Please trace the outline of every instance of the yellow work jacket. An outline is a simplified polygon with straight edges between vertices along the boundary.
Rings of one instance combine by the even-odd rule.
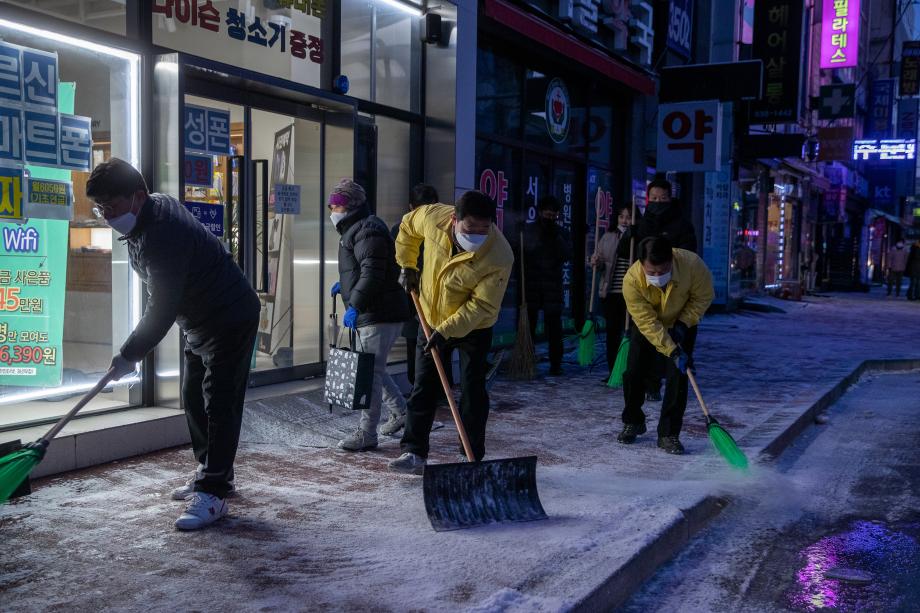
[[[514,259],[511,247],[495,224],[491,226],[488,237],[482,246],[475,252],[460,251],[457,255],[453,255],[451,205],[433,204],[419,207],[403,217],[396,241],[396,260],[400,267],[415,269],[423,241],[424,248],[420,294],[423,313],[430,326],[446,338],[461,338],[478,329],[489,328],[497,321]]]
[[[714,295],[712,276],[704,261],[693,252],[681,249],[673,249],[672,277],[663,289],[648,284],[641,261],[635,262],[626,273],[623,283],[623,294],[629,314],[641,333],[662,353],[669,357],[677,347],[667,332],[679,319],[689,327],[697,325],[712,302]]]

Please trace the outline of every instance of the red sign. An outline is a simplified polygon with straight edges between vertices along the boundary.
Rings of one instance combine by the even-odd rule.
[[[664,104],[659,107],[658,155],[657,164],[658,170],[677,171],[707,171],[720,169],[721,129],[721,104],[716,100],[675,104]]]

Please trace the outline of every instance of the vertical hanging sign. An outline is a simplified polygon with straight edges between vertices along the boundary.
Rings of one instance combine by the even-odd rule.
[[[822,0],[820,68],[829,69],[852,67],[857,66],[859,42],[860,8],[860,0]]]
[[[705,188],[702,251],[703,259],[712,273],[715,294],[713,304],[726,305],[729,276],[729,240],[731,197],[731,176],[729,167],[721,170],[705,174]]]
[[[758,0],[754,8],[753,57],[763,61],[763,99],[752,104],[752,122],[757,123],[789,123],[798,121],[800,67],[803,9],[803,0]]]

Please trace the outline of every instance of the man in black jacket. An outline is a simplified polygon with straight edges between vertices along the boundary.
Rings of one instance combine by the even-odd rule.
[[[691,221],[686,217],[679,204],[671,199],[671,183],[660,176],[648,184],[646,209],[640,220],[633,220],[633,224],[619,242],[617,256],[623,258],[628,258],[631,239],[635,238],[635,247],[647,238],[660,237],[667,238],[671,246],[697,253],[697,238]],[[652,367],[647,384],[647,401],[661,401],[661,381],[665,368],[664,361],[659,357]]]
[[[357,350],[375,354],[374,379],[369,409],[362,412],[359,426],[354,433],[339,442],[338,448],[348,451],[361,451],[375,448],[378,444],[377,433],[382,404],[386,405],[391,415],[381,429],[382,433],[390,435],[402,428],[405,422],[406,402],[398,386],[386,370],[387,358],[409,314],[405,293],[398,282],[399,270],[395,258],[395,244],[384,222],[370,212],[363,187],[349,179],[342,179],[333,189],[329,199],[330,219],[340,235],[338,258],[340,281],[332,288],[333,300],[339,292],[347,308],[344,319],[345,326],[357,332]]]
[[[146,283],[148,298],[145,313],[110,365],[116,380],[135,371],[137,363],[160,342],[174,323],[178,324],[185,336],[185,353],[182,395],[194,452],[200,466],[192,480],[172,493],[173,500],[190,499],[185,511],[174,524],[181,530],[200,529],[227,514],[226,498],[233,489],[233,467],[239,439],[244,401],[261,304],[247,279],[217,238],[201,225],[178,200],[163,194],[149,194],[142,175],[123,160],[114,158],[95,167],[85,189],[87,196],[95,202],[94,212],[123,236],[133,269]]]
[[[570,236],[557,222],[560,210],[560,202],[553,196],[549,195],[539,199],[537,223],[527,224],[524,229],[524,247],[523,262],[525,274],[526,296],[531,335],[535,335],[538,313],[543,310],[544,327],[549,347],[550,375],[562,375],[561,365],[563,352],[562,316],[563,304],[563,265],[572,258],[572,246]]]

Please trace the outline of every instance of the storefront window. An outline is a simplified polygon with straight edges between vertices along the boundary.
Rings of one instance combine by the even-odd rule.
[[[377,150],[376,213],[389,227],[399,222],[404,214],[408,213],[408,200],[410,187],[410,127],[408,123],[380,116],[374,118],[377,128]]]
[[[0,311],[0,429],[59,416],[71,408],[74,398],[98,382],[140,315],[142,287],[137,276],[132,273],[124,245],[92,211],[92,203],[84,195],[90,168],[116,155],[139,166],[138,119],[139,57],[130,53],[20,25],[0,22],[3,55],[21,63],[24,101],[32,103],[40,96],[46,106],[37,111],[51,118],[60,117],[59,126],[85,121],[91,126],[92,143],[74,140],[76,132],[41,133],[37,129],[9,130],[10,126],[35,121],[36,107],[18,112],[23,103],[7,100],[0,116],[5,135],[21,133],[22,141],[2,138],[0,174],[31,180],[22,191],[22,220],[0,224],[4,237],[0,285],[7,297],[16,292],[19,306],[15,315]],[[137,376],[126,378],[87,407],[84,412],[115,409],[137,401]],[[40,185],[72,185],[72,208],[38,195]],[[20,143],[28,159],[16,162],[16,149]],[[35,242],[15,241],[24,236]]]
[[[7,4],[21,6],[30,10],[42,13],[120,35],[126,35],[126,6],[123,0],[0,0],[0,5]]]
[[[418,19],[421,15],[421,9],[416,9],[404,2],[386,2],[382,0],[342,0],[341,5],[341,71],[350,81],[349,95],[362,99],[414,112],[419,110],[418,82],[420,50],[421,44],[418,33]]]
[[[477,95],[476,124],[478,132],[511,137],[520,137],[522,78],[523,68],[510,59],[497,53],[492,48],[480,48],[478,52],[477,69]]]

